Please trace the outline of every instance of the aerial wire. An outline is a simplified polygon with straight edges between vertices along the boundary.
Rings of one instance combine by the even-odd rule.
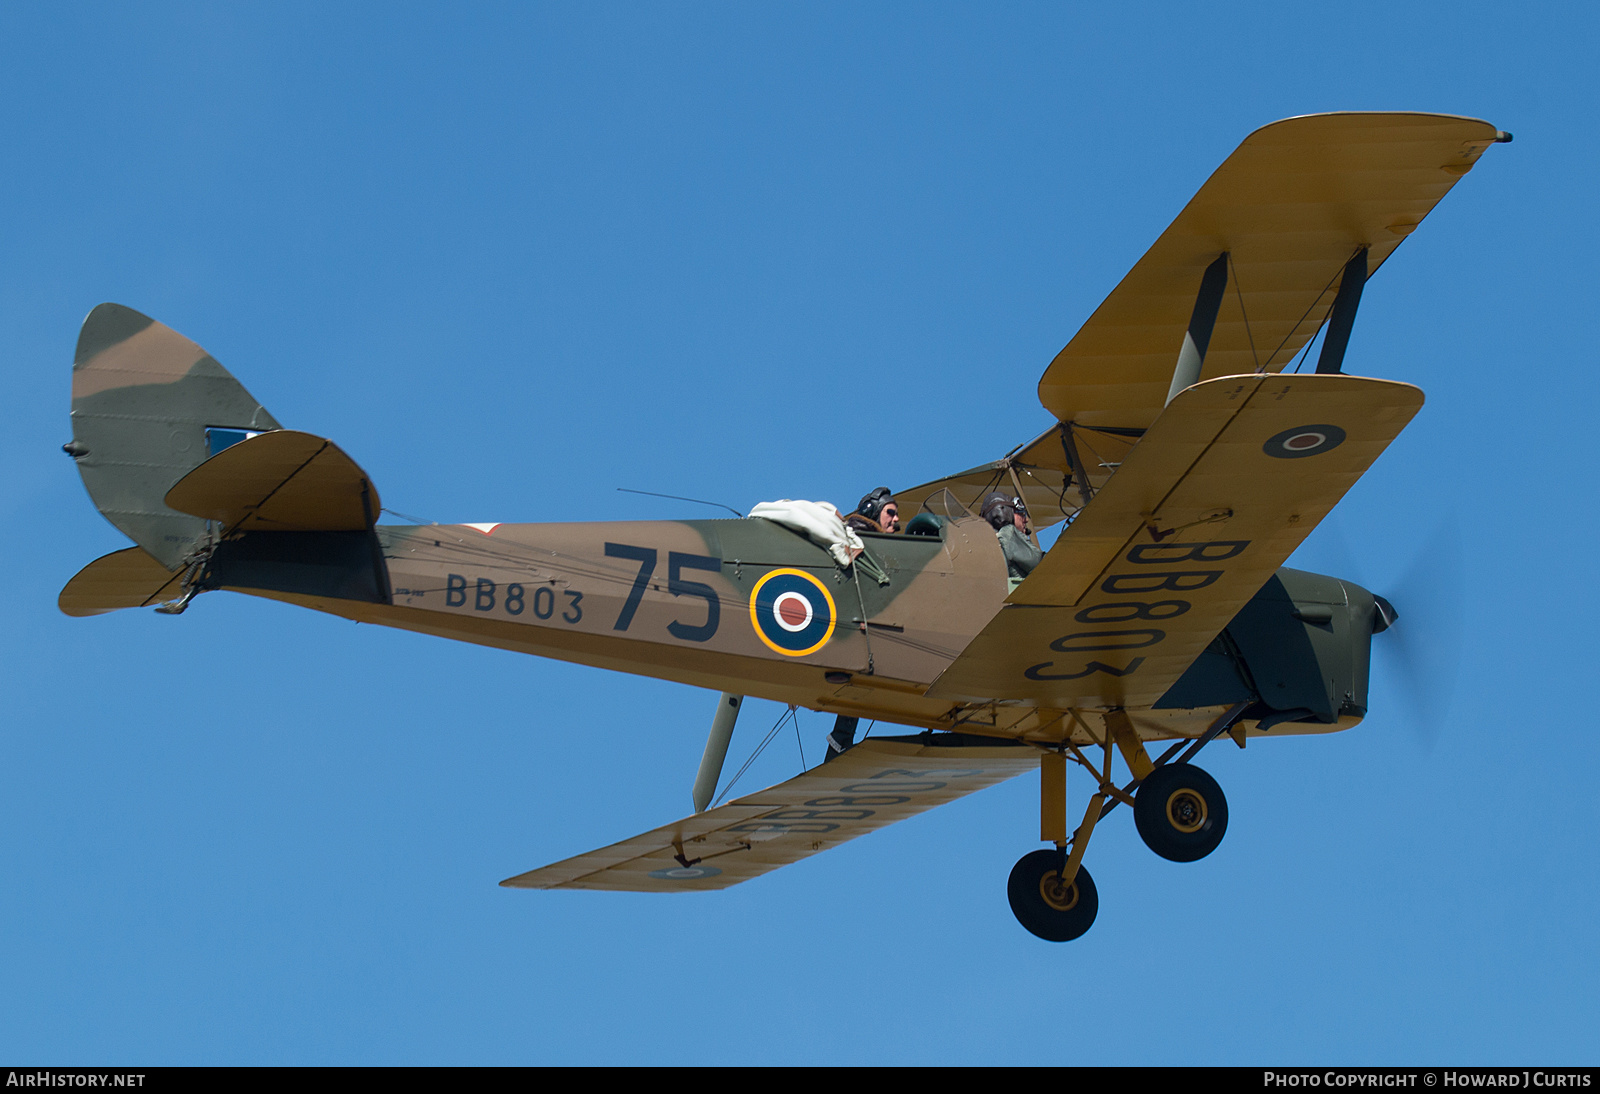
[[[690,502],[725,509],[733,513],[737,517],[743,519],[745,514],[734,508],[721,503],[668,494],[618,487],[617,491]]]
[[[404,513],[387,507],[382,507],[381,511],[400,518],[415,525],[424,526],[430,526],[437,525],[438,522],[413,515]]]

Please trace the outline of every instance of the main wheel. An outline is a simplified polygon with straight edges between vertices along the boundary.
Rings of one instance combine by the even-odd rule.
[[[1020,923],[1035,936],[1054,942],[1070,941],[1084,934],[1094,922],[1098,909],[1097,891],[1088,871],[1081,866],[1072,885],[1062,886],[1060,872],[1066,856],[1058,850],[1038,850],[1024,856],[1015,864],[1008,881],[1008,896],[1012,910]]]
[[[1141,782],[1136,795],[1134,809],[1136,827],[1147,846],[1158,855],[1171,861],[1186,862],[1195,861],[1211,853],[1220,843],[1226,831],[1228,816],[1226,800],[1217,782],[1199,767],[1180,763],[1157,768]]]

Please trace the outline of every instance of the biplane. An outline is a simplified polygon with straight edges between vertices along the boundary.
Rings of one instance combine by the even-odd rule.
[[[1210,742],[1344,731],[1366,715],[1371,641],[1397,617],[1389,602],[1347,580],[1288,569],[1283,563],[1423,405],[1416,386],[1345,373],[1344,356],[1365,284],[1490,145],[1512,139],[1480,119],[1425,113],[1337,113],[1286,119],[1255,131],[1229,156],[1044,371],[1037,393],[1056,424],[995,462],[896,492],[905,532],[860,535],[860,551],[841,554],[802,529],[761,517],[653,522],[385,524],[377,485],[333,441],[284,427],[199,345],[133,309],[102,303],[86,317],[75,350],[69,452],[98,510],[137,544],[91,562],[61,590],[59,608],[75,617],[146,605],[176,615],[203,591],[235,590],[357,620],[693,685],[720,694],[687,816],[636,837],[506,879],[504,886],[674,892],[727,888],[1007,778],[1039,773],[1041,845],[1012,869],[1007,892],[1018,921],[1041,939],[1069,941],[1093,924],[1099,897],[1083,859],[1098,822],[1124,804],[1147,846],[1170,861],[1198,861],[1220,844],[1229,820],[1224,792],[1192,759]],[[835,716],[837,752],[789,781],[712,807],[739,707],[748,695]],[[1020,501],[1037,529],[1065,525],[1040,563],[1019,582],[1010,579],[994,527],[974,512],[980,498],[997,489]],[[1096,785],[1075,828],[1067,817],[1066,774],[1076,763]],[[853,741],[861,718],[913,731]]]

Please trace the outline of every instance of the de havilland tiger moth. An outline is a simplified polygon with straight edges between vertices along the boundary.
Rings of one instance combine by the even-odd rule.
[[[1065,942],[1093,924],[1099,899],[1083,857],[1099,820],[1126,804],[1146,845],[1168,860],[1198,861],[1219,845],[1229,820],[1223,791],[1192,759],[1207,743],[1348,730],[1366,715],[1371,641],[1397,617],[1393,606],[1347,580],[1289,569],[1282,564],[1421,408],[1424,394],[1410,384],[1346,374],[1344,356],[1365,283],[1489,146],[1512,138],[1480,119],[1425,113],[1334,113],[1281,120],[1253,132],[1223,163],[1044,371],[1037,393],[1056,424],[995,462],[893,493],[906,526],[896,533],[849,529],[827,505],[762,506],[750,518],[616,523],[382,524],[378,487],[333,441],[284,427],[199,345],[130,307],[102,303],[83,322],[73,365],[70,454],[97,509],[137,544],[91,562],[61,590],[59,607],[73,617],[147,605],[177,615],[201,592],[231,589],[357,620],[689,684],[720,693],[689,816],[625,841],[514,876],[504,886],[665,892],[722,889],[1016,775],[1039,773],[1041,844],[1015,864],[1007,889],[1016,918],[1037,937]],[[786,782],[710,808],[740,704],[747,695],[837,716],[828,758]],[[1066,525],[1044,557],[1017,581],[984,501],[999,492],[1011,503],[1000,508],[1037,550],[1037,529]],[[1068,764],[1086,769],[1097,786],[1075,828],[1065,805]],[[860,718],[916,731],[853,740]],[[1314,368],[1305,370],[1314,337],[1326,328]]]

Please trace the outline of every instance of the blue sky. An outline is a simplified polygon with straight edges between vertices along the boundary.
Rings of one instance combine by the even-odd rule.
[[[990,1063],[1597,1062],[1597,869],[1591,801],[1595,507],[1593,13],[1583,5],[939,5],[632,5],[10,5],[0,10],[0,337],[12,412],[0,439],[5,569],[18,579],[0,621],[0,1059],[44,1063]],[[993,458],[1050,423],[1033,394],[1041,370],[1219,162],[1255,127],[1288,115],[1336,109],[1427,109],[1485,117],[1517,138],[1490,151],[1368,286],[1346,369],[1420,384],[1429,406],[1293,560],[1395,596],[1430,685],[1420,713],[1380,638],[1371,717],[1354,731],[1202,753],[1230,797],[1229,838],[1198,865],[1157,860],[1119,812],[1090,848],[1101,917],[1081,941],[1051,947],[1017,927],[1003,897],[1006,874],[1036,835],[1037,783],[1026,777],[719,895],[671,897],[502,891],[499,878],[654,827],[683,813],[715,697],[692,689],[366,627],[232,594],[207,595],[180,619],[139,612],[69,621],[54,596],[81,564],[126,542],[91,507],[66,456],[69,369],[78,323],[96,302],[115,299],[153,315],[209,348],[286,424],[333,437],[374,475],[390,508],[443,521],[669,518],[714,512],[615,491],[619,485],[749,505],[778,496],[850,502],[875,484],[909,484]],[[741,786],[787,778],[800,764],[792,740],[773,745]],[[731,753],[740,762],[780,709],[749,703]],[[831,723],[802,713],[808,751]]]

